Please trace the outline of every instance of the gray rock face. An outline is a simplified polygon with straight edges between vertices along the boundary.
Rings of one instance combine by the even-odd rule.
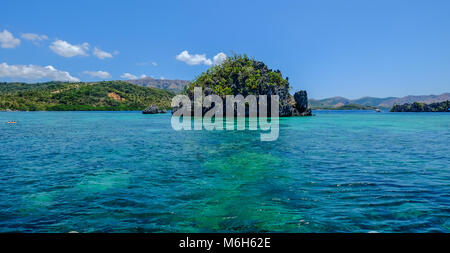
[[[294,94],[295,106],[293,116],[312,116],[312,112],[308,105],[308,101],[307,92],[304,90],[300,90],[302,91],[299,91]]]
[[[152,114],[165,113],[168,111],[164,110],[160,110],[157,106],[152,105],[141,112],[144,114]]]
[[[279,108],[279,116],[281,117],[285,117],[296,116],[294,115],[295,111],[295,108],[290,104],[281,104]]]
[[[308,100],[306,91],[301,91],[296,93],[297,97],[297,100],[294,100],[290,94],[286,91],[282,92],[278,91],[270,94],[278,95],[280,96],[279,115],[279,117],[305,116],[313,116],[312,112],[310,108],[308,108]],[[194,115],[194,107],[193,98],[191,98],[191,105],[190,103],[191,111],[191,115]],[[180,103],[180,106],[176,106],[172,108],[172,114],[182,108]],[[212,108],[212,106],[208,108],[206,107],[202,107],[202,113],[203,115]],[[226,101],[224,101],[223,111],[223,115],[226,115]],[[246,107],[245,113],[246,117],[249,117],[248,107]],[[213,93],[208,92],[204,92],[205,97]],[[270,116],[270,106],[267,110],[268,116]],[[235,106],[235,115],[237,115],[236,108]],[[258,116],[259,114],[259,107],[258,109]]]
[[[284,86],[286,87],[275,87],[275,92],[272,94],[280,96],[279,97],[279,103],[280,101],[279,108],[279,116],[282,117],[288,117],[293,116],[293,107],[290,103],[292,97],[289,93],[289,85]]]
[[[308,101],[307,92],[304,90],[303,90],[296,92],[294,95],[294,99],[296,103],[295,106],[298,111],[299,112],[301,113],[306,111],[308,108]]]
[[[313,116],[312,112],[310,108],[308,108],[304,111],[303,112],[299,112],[296,108],[293,109],[295,110],[293,116]]]

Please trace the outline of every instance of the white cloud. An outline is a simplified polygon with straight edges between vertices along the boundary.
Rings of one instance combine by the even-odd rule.
[[[3,48],[14,48],[20,45],[20,39],[15,38],[9,31],[5,30],[2,32],[0,32],[0,46]]]
[[[156,62],[152,62],[151,64],[156,67],[157,65],[157,63]]]
[[[34,44],[39,45],[41,41],[48,40],[48,37],[46,35],[42,35],[31,33],[24,33],[20,35],[22,39],[32,41]]]
[[[227,56],[223,53],[221,52],[217,54],[217,55],[213,57],[213,60],[206,58],[206,54],[196,54],[192,55],[186,50],[184,50],[184,51],[177,55],[176,58],[178,60],[186,63],[189,65],[195,65],[204,64],[209,66],[214,64],[215,65],[222,63],[226,58]]]
[[[113,55],[110,53],[102,50],[96,47],[95,46],[93,53],[96,57],[100,59],[113,58]],[[113,52],[116,54],[116,52],[118,53],[117,51]]]
[[[189,65],[200,65],[198,64],[212,65],[212,61],[209,59],[207,59],[205,54],[196,54],[192,55],[186,50],[184,50],[184,51],[177,55],[176,58],[179,62],[180,61],[187,63]]]
[[[215,56],[213,58],[213,63],[214,65],[218,65],[222,63],[222,62],[226,60],[227,56],[227,55],[222,52],[219,53]]]
[[[5,78],[11,78],[35,80],[44,79],[52,80],[57,81],[62,81],[79,82],[80,80],[72,76],[66,71],[61,71],[56,69],[52,66],[44,66],[46,67],[35,65],[9,65],[6,63],[0,63],[0,77]]]
[[[92,77],[100,78],[103,79],[107,79],[112,77],[111,74],[105,71],[84,71],[83,74],[88,75]]]
[[[133,80],[145,78],[148,77],[144,74],[140,75],[139,77],[135,75],[128,73],[124,73],[124,74],[120,76],[120,77],[124,79]]]
[[[138,79],[137,76],[133,75],[129,73],[125,73],[119,77],[122,77],[120,78],[132,80],[137,79]]]
[[[161,80],[165,80],[165,77],[163,76],[160,77]]]
[[[56,40],[48,47],[57,54],[64,57],[73,57],[79,55],[86,56],[88,55],[87,51],[89,50],[89,44],[85,43],[77,45],[73,45],[65,41],[61,40]]]

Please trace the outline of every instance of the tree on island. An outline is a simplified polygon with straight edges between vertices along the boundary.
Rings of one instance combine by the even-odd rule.
[[[211,94],[219,95],[223,98],[227,95],[236,95],[240,94],[244,96],[253,95],[279,95],[279,114],[281,117],[298,116],[311,116],[311,111],[308,106],[307,91],[299,91],[293,96],[289,93],[290,87],[288,78],[284,78],[279,70],[275,70],[269,69],[267,65],[262,62],[251,58],[245,55],[234,55],[229,57],[220,64],[213,66],[196,78],[190,85],[186,86],[184,91],[192,100],[194,96],[194,87],[201,87],[205,96]],[[178,109],[174,107],[174,112]]]

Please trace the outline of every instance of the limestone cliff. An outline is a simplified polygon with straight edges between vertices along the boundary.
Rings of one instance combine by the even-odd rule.
[[[245,97],[249,95],[266,95],[269,97],[275,94],[279,96],[279,117],[302,116],[308,116],[312,115],[308,104],[307,91],[300,91],[295,93],[294,97],[289,93],[290,89],[288,78],[284,78],[279,70],[275,70],[269,69],[267,65],[262,62],[250,58],[245,55],[236,55],[226,59],[223,63],[212,67],[198,77],[186,87],[185,92],[193,102],[194,96],[194,87],[201,87],[203,91],[203,95],[216,94],[223,98],[227,95],[236,95],[240,94]],[[203,108],[203,112],[207,112],[209,108]],[[174,111],[178,110],[178,106],[172,110]]]

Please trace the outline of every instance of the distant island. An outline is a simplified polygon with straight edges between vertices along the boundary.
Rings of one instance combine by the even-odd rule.
[[[410,96],[400,97],[402,98],[394,97],[379,98],[375,97],[365,97],[353,100],[342,97],[336,97],[321,99],[309,99],[309,103],[312,109],[322,109],[343,110],[349,106],[355,108],[353,109],[371,110],[374,108],[389,110],[396,104],[401,104],[419,102],[428,104],[431,103],[435,103],[450,100],[450,93],[444,93],[440,95],[432,95]]]
[[[75,83],[61,82],[52,82],[31,84],[23,83],[0,83],[0,110],[5,111],[11,110],[26,111],[129,111],[143,110],[151,104],[163,109],[169,109],[171,100],[175,93],[161,89],[138,86],[124,81],[105,81],[103,82]]]
[[[450,112],[449,110],[450,106],[450,102],[449,100],[441,102],[428,104],[417,102],[411,103],[413,104],[407,103],[400,105],[394,105],[391,110],[391,112]]]

